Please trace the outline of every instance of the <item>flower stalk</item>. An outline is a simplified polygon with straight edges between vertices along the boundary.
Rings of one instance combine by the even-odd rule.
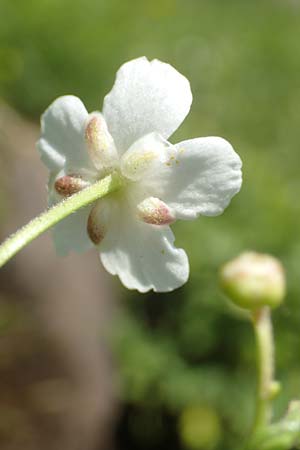
[[[258,430],[269,425],[272,417],[272,400],[279,386],[274,380],[274,346],[272,325],[271,318],[271,312],[269,307],[264,307],[252,313],[252,321],[255,333],[257,353],[257,364],[258,378],[256,404],[256,410],[253,430],[253,434]]]
[[[123,181],[119,174],[115,172],[85,188],[79,192],[66,198],[41,214],[32,220],[26,225],[19,230],[4,241],[0,247],[0,268],[7,262],[18,252],[41,234],[60,221],[81,208],[119,189],[122,185]]]

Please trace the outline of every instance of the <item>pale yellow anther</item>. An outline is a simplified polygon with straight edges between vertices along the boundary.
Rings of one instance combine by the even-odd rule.
[[[109,132],[104,118],[101,113],[95,112],[90,114],[86,125],[85,132],[85,137],[90,158],[97,169],[109,168],[114,166],[117,159],[117,154],[114,143],[113,139]]]
[[[122,173],[127,177],[133,180],[137,180],[141,178],[149,169],[152,165],[157,159],[157,152],[153,150],[145,150],[141,152],[137,149],[136,151],[132,151],[125,154],[122,160],[121,165]]]

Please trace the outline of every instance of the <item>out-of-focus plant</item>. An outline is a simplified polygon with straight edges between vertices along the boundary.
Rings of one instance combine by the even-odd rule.
[[[284,450],[296,447],[298,448],[300,444],[300,401],[292,401],[289,406],[288,410],[284,417],[279,421],[270,425],[269,426],[258,431],[253,437],[250,443],[249,449],[272,450]]]
[[[203,406],[192,406],[183,409],[179,419],[179,428],[182,441],[186,447],[192,450],[208,450],[216,448],[221,439],[221,429],[218,415],[212,408]]]
[[[257,384],[256,407],[255,416],[251,434],[246,445],[248,450],[288,450],[296,445],[300,445],[300,401],[293,401],[286,415],[278,422],[272,423],[273,410],[272,403],[280,389],[280,385],[274,378],[274,356],[275,350],[271,319],[271,308],[277,308],[282,302],[285,295],[285,277],[283,268],[278,260],[271,256],[252,252],[247,252],[222,267],[220,277],[222,288],[234,304],[248,312],[254,329],[256,340],[258,379]]]

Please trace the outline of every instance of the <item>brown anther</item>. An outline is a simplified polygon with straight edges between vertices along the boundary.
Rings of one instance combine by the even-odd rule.
[[[169,208],[164,202],[157,198],[149,197],[142,201],[137,207],[138,217],[146,223],[154,225],[169,225],[175,221],[175,218],[171,212]]]
[[[89,185],[89,183],[85,181],[77,175],[65,175],[65,176],[58,178],[55,182],[54,186],[57,193],[64,197],[67,197],[72,195],[78,192]]]
[[[105,235],[105,231],[106,231],[103,225],[97,219],[96,207],[94,207],[91,211],[88,218],[87,227],[87,231],[88,235],[91,240],[95,245],[99,245],[100,243],[103,239]]]

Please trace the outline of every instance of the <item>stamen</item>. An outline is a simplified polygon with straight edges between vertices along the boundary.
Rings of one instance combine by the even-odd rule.
[[[67,197],[72,195],[80,191],[86,187],[89,186],[90,183],[84,180],[78,175],[65,175],[65,176],[58,178],[55,182],[54,186],[57,193],[64,197]]]
[[[156,225],[168,225],[172,223],[176,220],[172,213],[170,209],[164,202],[157,198],[149,197],[144,200],[137,206],[138,214],[139,218],[146,223]]]
[[[86,125],[85,134],[86,140],[88,144],[89,149],[93,151],[97,151],[104,147],[105,147],[105,138],[102,143],[101,140],[101,134],[103,134],[103,129],[101,117],[100,118],[98,114],[93,114],[90,118]]]
[[[99,209],[98,205],[95,205],[92,209],[89,215],[87,225],[87,231],[88,235],[91,240],[95,245],[99,245],[103,239],[106,233],[106,227],[100,222],[99,217]]]
[[[133,181],[138,181],[145,177],[151,176],[151,174],[155,172],[155,168],[165,161],[168,157],[170,144],[165,141],[156,133],[151,133],[135,141],[128,150],[121,156],[120,166],[122,174],[127,178]]]
[[[114,166],[116,162],[117,158],[117,154],[114,143],[113,139],[109,132],[104,117],[99,113],[95,112],[90,114],[86,125],[85,132],[85,138],[87,143],[88,151],[90,157],[94,165],[97,169],[101,169],[107,167]]]
[[[128,152],[128,154],[125,154],[122,160],[121,165],[122,171],[125,176],[133,180],[137,180],[141,178],[144,174],[152,165],[154,161],[158,159],[157,156],[157,152],[150,150],[146,150],[142,152],[138,150],[136,151]]]

